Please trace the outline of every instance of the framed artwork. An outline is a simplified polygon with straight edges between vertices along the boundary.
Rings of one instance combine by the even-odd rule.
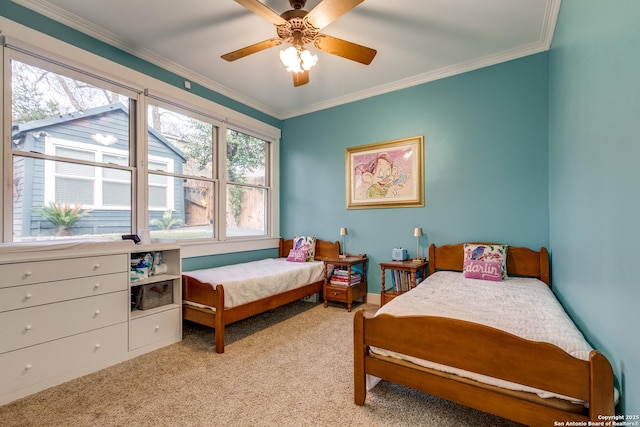
[[[355,147],[346,148],[346,187],[347,209],[410,207],[424,206],[423,141],[423,136],[407,138]]]

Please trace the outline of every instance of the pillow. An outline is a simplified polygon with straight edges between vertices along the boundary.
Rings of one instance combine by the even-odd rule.
[[[307,260],[308,251],[306,250],[301,250],[291,249],[286,260],[288,261],[295,262],[306,262]]]
[[[500,261],[485,261],[469,260],[464,262],[464,277],[469,278],[498,281],[502,280],[502,266]]]
[[[307,256],[306,261],[313,261],[315,257],[316,236],[295,236],[293,240],[293,250],[307,250]]]
[[[476,261],[495,261],[501,263],[501,278],[506,280],[507,276],[506,262],[507,260],[507,253],[508,245],[495,245],[473,244],[464,244],[464,262],[473,260]]]

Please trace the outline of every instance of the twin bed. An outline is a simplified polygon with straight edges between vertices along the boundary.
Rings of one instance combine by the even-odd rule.
[[[549,254],[543,247],[538,251],[517,247],[508,247],[506,261],[507,279],[495,282],[463,278],[463,244],[429,247],[429,277],[417,287],[385,304],[373,317],[358,309],[354,317],[354,400],[357,405],[364,404],[368,389],[381,379],[397,383],[471,407],[522,423],[535,426],[565,425],[569,422],[601,422],[614,414],[616,397],[611,366],[605,356],[591,348],[550,291]],[[293,246],[293,240],[280,239],[279,258],[183,273],[183,318],[214,328],[216,353],[224,353],[224,329],[226,325],[272,309],[322,291],[324,276],[322,259],[339,257],[339,242],[316,241],[315,261],[301,263],[287,262],[285,258]]]
[[[509,247],[506,260],[508,279],[496,282],[463,278],[463,244],[429,247],[429,277],[421,285],[386,304],[373,316],[365,315],[363,310],[357,311],[354,318],[354,396],[356,405],[364,404],[368,388],[381,379],[397,383],[471,407],[529,425],[551,426],[569,422],[601,422],[614,414],[615,391],[611,366],[604,356],[590,347],[550,291],[549,258],[545,248],[537,252],[525,248]]]
[[[326,258],[337,259],[339,254],[339,243],[320,240],[316,240],[314,262],[290,262],[285,259],[293,247],[294,241],[280,239],[279,248],[279,257],[258,261],[208,269],[185,272],[182,277],[183,289],[183,319],[214,328],[216,353],[224,353],[225,326],[232,323],[281,306],[322,291],[324,280],[324,264],[321,260]]]

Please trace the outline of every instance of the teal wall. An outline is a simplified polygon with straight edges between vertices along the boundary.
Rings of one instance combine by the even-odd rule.
[[[637,328],[640,309],[640,291],[635,246],[640,240],[640,186],[638,162],[640,158],[640,85],[638,75],[640,64],[640,2],[636,0],[563,0],[550,55],[550,240],[553,257],[553,281],[555,291],[583,332],[612,362],[622,390],[621,413],[640,414],[640,342]]]
[[[278,257],[279,253],[278,247],[273,249],[251,251],[217,255],[205,256],[186,258],[182,260],[182,271],[188,271],[221,266],[259,260]]]
[[[438,244],[468,241],[495,241],[536,248],[549,245],[548,185],[548,54],[543,53],[464,74],[290,119],[284,121],[281,154],[281,234],[288,237],[298,234],[314,234],[325,240],[340,240],[339,227],[348,227],[347,252],[369,254],[369,293],[380,293],[380,273],[377,263],[390,259],[392,247],[404,246],[415,257],[416,240],[413,236],[414,227],[422,227],[426,235],[420,242],[423,252],[430,242]],[[345,148],[401,138],[424,135],[424,163],[425,207],[346,210]]]

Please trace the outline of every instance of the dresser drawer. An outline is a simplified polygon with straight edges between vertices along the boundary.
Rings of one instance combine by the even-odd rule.
[[[181,328],[181,308],[178,306],[175,308],[150,315],[136,318],[131,320],[130,348],[133,349],[142,347],[165,339],[176,338],[176,342],[180,340]]]
[[[0,265],[0,278],[1,276],[0,288],[76,278],[113,273],[120,272],[128,272],[129,268],[128,254],[111,255],[84,257],[69,259],[63,259],[6,264]]]
[[[114,292],[128,289],[128,272],[110,274],[51,282],[5,288],[0,288],[0,312],[30,307],[57,302]]]
[[[0,313],[0,353],[38,344],[45,342],[127,321],[130,304],[128,291],[120,291],[98,296],[62,302]]]
[[[112,326],[54,341],[0,355],[0,401],[10,401],[27,393],[19,393],[19,390],[45,382],[41,388],[57,383],[78,377],[119,362],[127,358],[127,323],[121,323]],[[14,393],[8,397],[4,395],[8,393]],[[28,392],[38,391],[35,389]]]

